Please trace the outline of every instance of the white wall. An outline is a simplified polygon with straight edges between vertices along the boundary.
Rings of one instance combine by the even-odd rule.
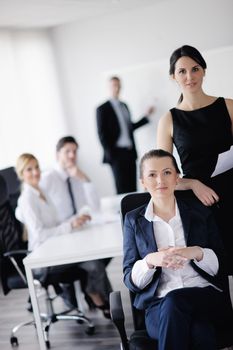
[[[101,195],[114,193],[112,177],[108,165],[101,165],[102,151],[96,134],[95,107],[107,97],[106,78],[110,73],[118,73],[122,75],[124,88],[121,95],[129,104],[135,119],[144,112],[148,104],[156,102],[157,112],[154,118],[154,123],[137,131],[137,141],[140,154],[144,149],[143,145],[155,146],[155,125],[164,108],[172,107],[179,94],[174,94],[173,99],[169,98],[169,93],[158,88],[158,81],[168,79],[168,60],[172,51],[182,44],[189,44],[195,46],[205,54],[211,49],[216,49],[218,53],[220,48],[233,47],[233,24],[232,20],[233,6],[232,0],[198,0],[194,2],[185,0],[174,0],[161,2],[146,8],[78,23],[61,26],[53,30],[52,34],[63,96],[66,109],[66,120],[69,133],[77,137],[81,145],[80,154],[80,162],[96,184]],[[211,75],[206,78],[215,83],[221,81],[221,89],[215,90],[215,94],[233,96],[233,89],[228,87],[232,80],[232,65],[226,50],[226,59],[224,63],[216,61],[212,55],[208,56],[210,66],[214,65]],[[150,74],[150,64],[158,64],[157,74]],[[140,84],[140,68],[143,73],[144,83]],[[227,74],[222,76],[222,64]],[[153,81],[156,88],[152,91]],[[210,84],[208,92],[212,93]],[[147,86],[147,91],[141,88]],[[165,105],[166,93],[168,98]]]
[[[53,51],[51,41],[47,31],[43,30],[19,31],[1,30],[0,33],[0,168],[4,168],[10,166],[14,166],[17,158],[22,152],[29,152],[35,154],[43,167],[49,166],[55,157],[55,144],[58,138],[66,132],[66,123],[64,119],[63,105],[59,89],[56,67],[54,61]]]

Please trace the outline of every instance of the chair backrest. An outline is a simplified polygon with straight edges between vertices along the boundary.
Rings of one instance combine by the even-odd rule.
[[[123,226],[125,216],[128,212],[141,206],[148,203],[151,197],[149,193],[147,192],[137,192],[135,193],[131,193],[122,198],[121,203],[121,214],[122,228]],[[130,292],[131,307],[132,311],[134,328],[136,330],[140,330],[145,329],[145,314],[143,310],[139,310],[137,309],[133,306],[135,295],[134,293]]]
[[[121,201],[121,208],[120,206],[122,222],[123,223],[126,213],[143,205],[144,204],[148,203],[151,197],[149,193],[147,192],[133,192],[135,193],[130,193],[123,197]]]
[[[15,171],[15,168],[13,167],[7,167],[9,168],[2,169],[0,170],[0,174],[4,179],[6,183],[8,196],[9,201],[11,206],[14,211],[17,205],[17,201],[20,194],[20,182]]]
[[[18,250],[24,247],[21,239],[22,235],[22,227],[15,218],[14,213],[10,204],[7,190],[7,186],[6,182],[0,174],[0,272],[3,290],[6,295],[10,289],[7,286],[7,279],[9,275],[13,270],[12,265],[8,259],[4,258],[4,254],[10,251],[14,250]]]

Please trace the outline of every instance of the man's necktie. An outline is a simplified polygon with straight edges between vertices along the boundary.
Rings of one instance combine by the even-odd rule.
[[[71,201],[73,212],[72,214],[74,215],[78,212],[77,211],[75,203],[74,196],[72,190],[71,182],[70,180],[70,176],[69,178],[68,176],[67,181],[68,190]]]

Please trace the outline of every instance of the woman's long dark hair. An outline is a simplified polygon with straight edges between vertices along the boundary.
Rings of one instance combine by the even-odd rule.
[[[172,54],[170,58],[170,65],[169,74],[171,75],[175,73],[175,67],[176,63],[180,58],[185,56],[189,57],[199,64],[203,69],[207,69],[207,65],[203,57],[199,51],[195,48],[191,46],[187,45],[184,45],[179,48],[175,50]],[[181,94],[181,95],[178,102],[181,103],[183,99],[183,94]]]

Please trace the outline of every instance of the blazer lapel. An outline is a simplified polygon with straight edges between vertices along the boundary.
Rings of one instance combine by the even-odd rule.
[[[153,222],[149,222],[149,221],[145,219],[144,215],[145,211],[145,207],[140,213],[139,215],[138,222],[138,227],[141,237],[149,250],[156,251],[157,251],[157,246],[154,235]]]

